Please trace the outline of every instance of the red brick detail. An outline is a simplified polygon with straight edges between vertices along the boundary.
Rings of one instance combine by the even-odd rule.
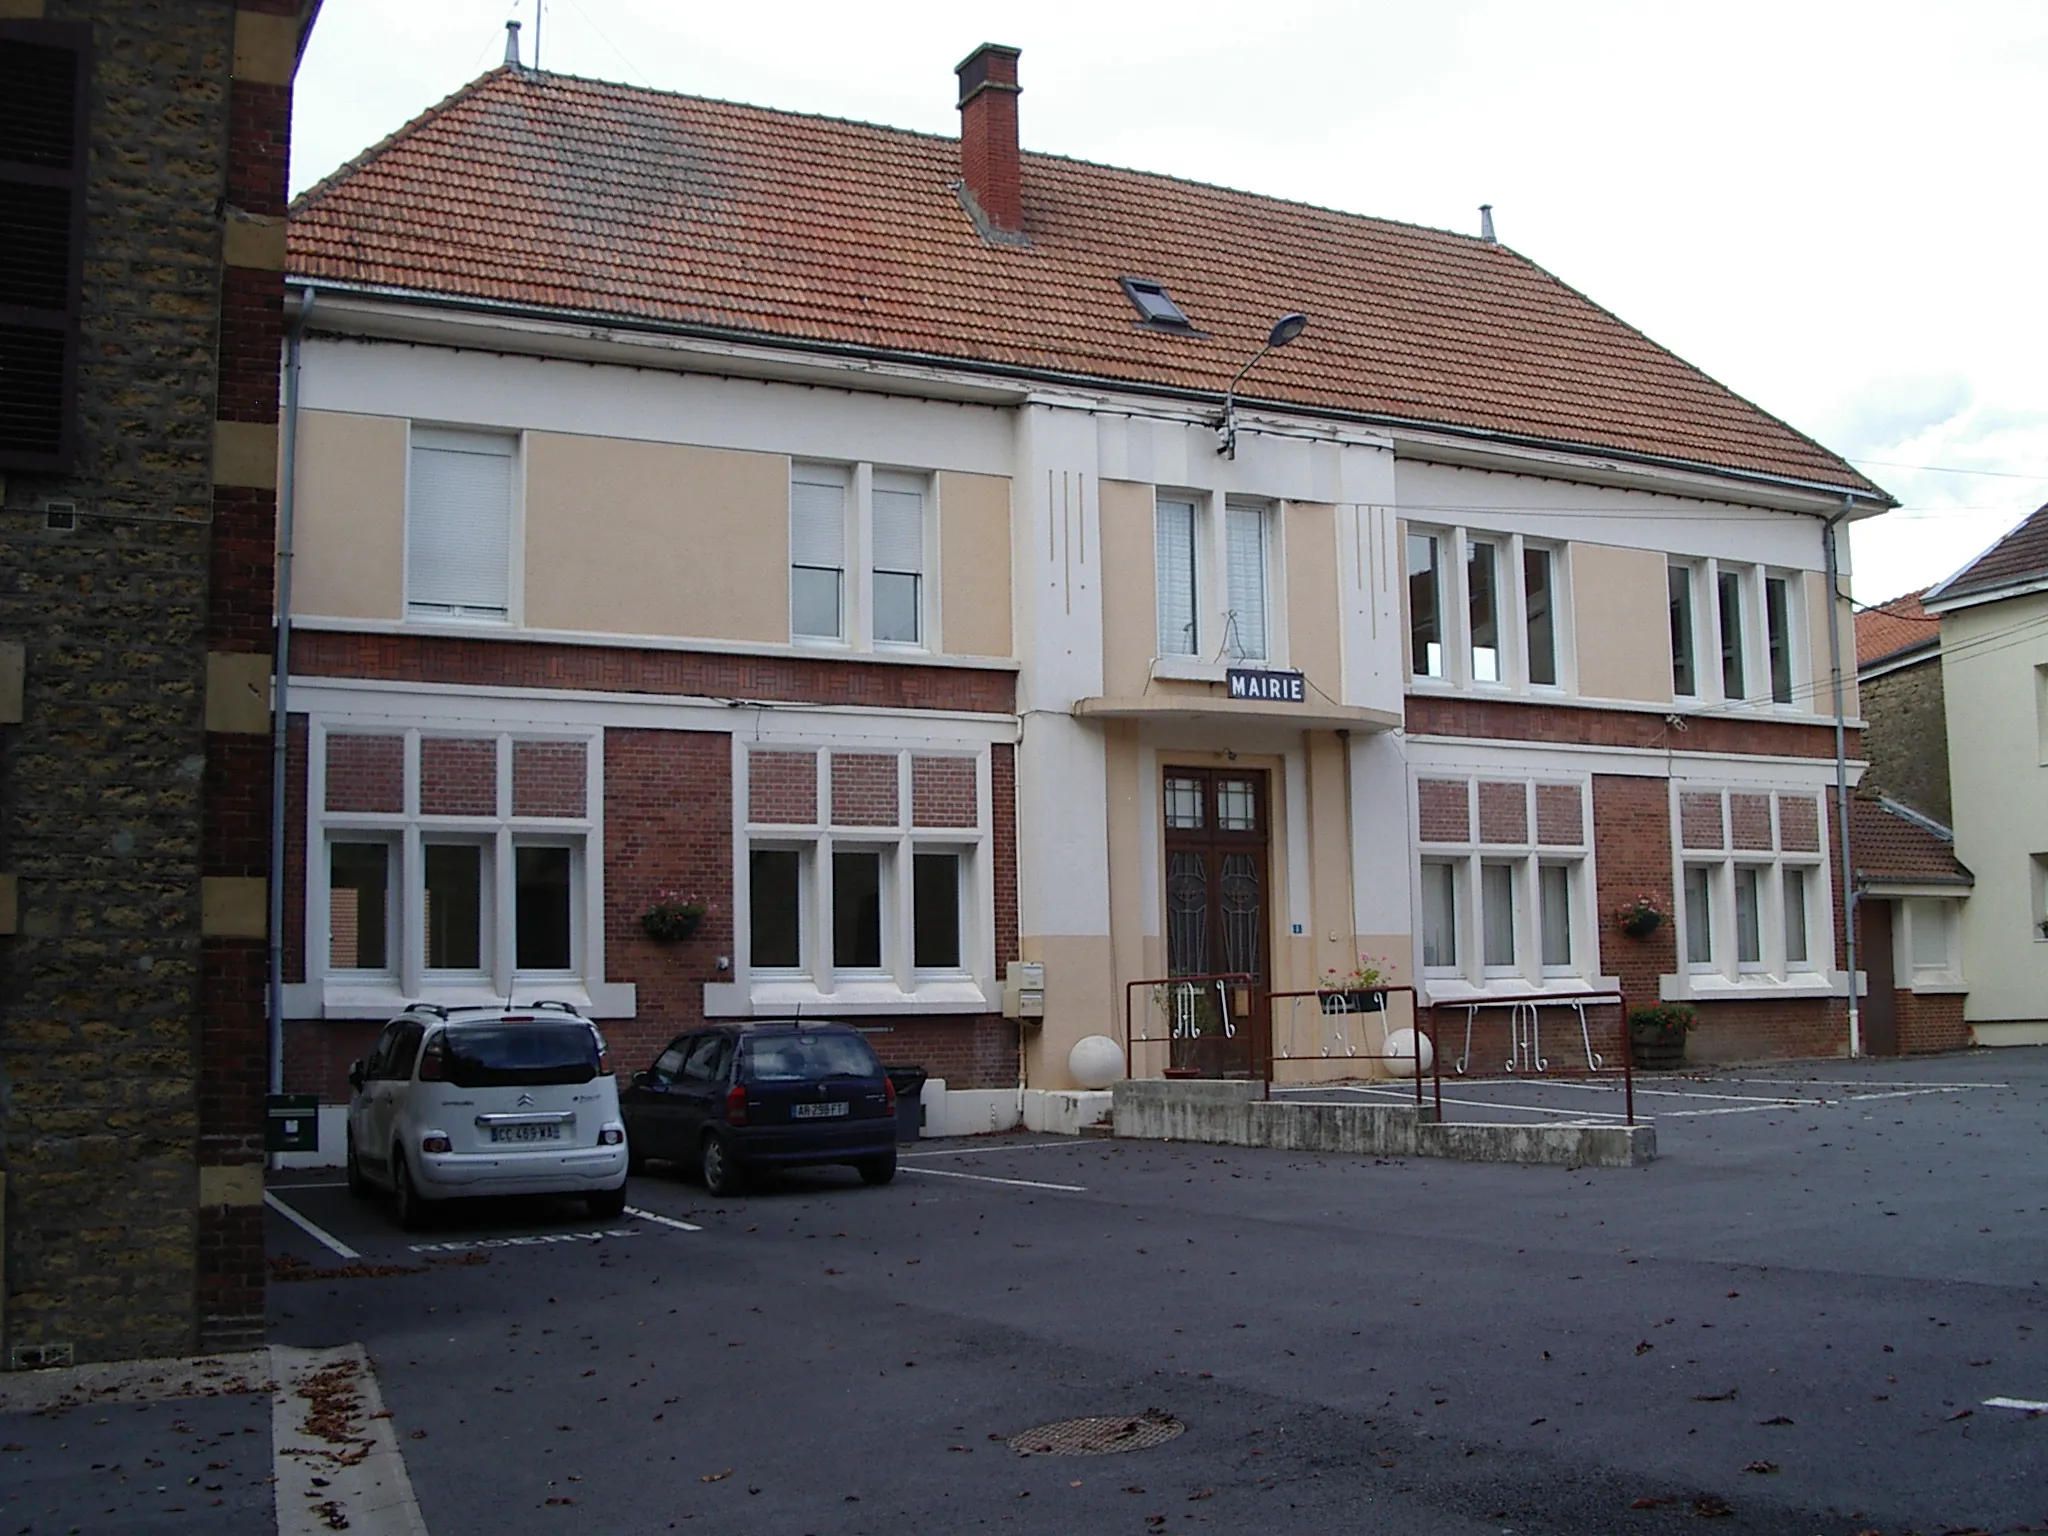
[[[284,886],[283,979],[291,984],[305,981],[305,928],[307,865],[308,731],[306,716],[296,714],[288,719],[287,745]]]
[[[587,813],[587,746],[585,742],[515,741],[512,746],[512,815],[519,817],[552,817],[581,818]]]
[[[923,708],[1006,714],[1014,710],[1015,677],[1007,671],[862,662],[821,657],[754,657],[620,647],[574,646],[514,639],[473,639],[414,634],[372,635],[324,632],[294,633],[293,671],[300,675],[821,703],[877,708]]]
[[[815,752],[754,752],[748,756],[749,818],[753,823],[783,825],[812,825],[818,822],[817,759]]]
[[[211,732],[206,735],[204,790],[205,831],[202,852],[202,872],[207,875],[268,878],[269,866],[272,743],[267,736]]]
[[[1682,846],[1688,850],[1720,850],[1726,847],[1721,796],[1717,793],[1683,792],[1680,797],[1680,811]]]
[[[1581,790],[1576,784],[1538,784],[1536,790],[1537,836],[1539,844],[1549,846],[1571,846],[1584,844],[1585,838]]]
[[[1729,815],[1734,849],[1770,851],[1775,847],[1771,823],[1771,796],[1767,794],[1732,793],[1729,797]]]
[[[279,387],[279,357],[283,340],[284,274],[280,271],[230,266],[221,268],[222,325],[219,392],[215,410],[221,419],[265,423],[278,421]]]
[[[428,737],[420,742],[420,810],[426,815],[494,816],[498,814],[497,743],[491,739]]]
[[[1965,1049],[1971,1044],[1971,1033],[1964,1019],[1964,998],[1961,993],[1919,994],[1901,988],[1895,991],[1895,1013],[1901,1054],[1914,1054]]]
[[[991,850],[994,863],[996,978],[999,984],[1010,961],[1020,959],[1018,903],[1018,871],[1015,748],[1007,743],[992,747],[991,766],[992,800],[992,835]],[[1007,1079],[998,1078],[985,1086],[1002,1086]]]
[[[1465,843],[1471,840],[1470,787],[1466,780],[1425,780],[1418,781],[1419,840],[1426,843]]]
[[[403,737],[331,734],[326,739],[325,809],[330,812],[402,813],[404,809],[404,742]]]
[[[1815,797],[1803,795],[1780,795],[1778,799],[1780,845],[1784,851],[1819,852],[1818,817]]]
[[[287,1020],[283,1030],[284,1067],[283,1092],[314,1094],[325,1104],[345,1104],[350,1096],[347,1074],[350,1063],[367,1055],[384,1025],[384,1020],[353,1020],[343,1021]]]
[[[944,1079],[949,1089],[1014,1088],[1019,1074],[1018,1025],[998,1015],[974,1015],[954,1018],[901,1018],[857,1021],[882,1061],[889,1065],[915,1065],[923,1067],[929,1076]]]
[[[1613,914],[1640,896],[1649,896],[1662,910],[1671,910],[1674,883],[1666,780],[1600,774],[1593,779],[1593,839],[1598,878],[1597,902],[1600,973],[1617,976],[1633,1006],[1657,1001],[1660,976],[1676,970],[1675,928],[1668,921],[1640,940],[1621,933]]]
[[[1847,1054],[1847,1017],[1845,1001],[1831,998],[1777,1001],[1752,1001],[1699,1004],[1700,1024],[1688,1038],[1686,1059],[1703,1064],[1779,1059],[1839,1057]]]
[[[1410,696],[1406,701],[1405,722],[1409,734],[1501,740],[1525,740],[1663,751],[1678,745],[1690,751],[1832,758],[1834,750],[1832,726],[1696,715],[1685,716],[1686,730],[1681,736],[1658,713],[1546,704],[1528,704],[1499,699],[1473,699],[1431,694]],[[1860,733],[1851,731],[1846,748],[1852,758],[1861,754]]]
[[[977,826],[979,822],[976,787],[976,766],[972,759],[939,757],[912,757],[912,823],[914,827],[967,828]]]
[[[197,1275],[198,1341],[202,1351],[261,1346],[265,1340],[266,1316],[265,1289],[267,1277],[264,1238],[264,1206],[256,1205],[201,1207],[197,1213]]]
[[[282,217],[285,212],[292,92],[290,86],[237,79],[231,82],[229,98],[229,143],[236,147],[227,159],[226,200],[247,213]],[[275,348],[269,361],[274,390],[277,367]]]
[[[200,1068],[199,1105],[200,1162],[209,1165],[246,1164],[262,1160],[263,1097],[268,1081],[268,1050],[266,993],[267,947],[264,940],[208,937],[201,944]]]
[[[218,486],[212,494],[212,522],[208,551],[210,582],[206,629],[208,648],[228,652],[259,653],[271,650],[274,630],[275,493],[266,489]],[[274,415],[276,348],[272,343],[270,387]]]
[[[1478,807],[1481,842],[1495,844],[1526,844],[1529,840],[1527,801],[1528,786],[1520,782],[1481,781],[1478,786]]]
[[[898,824],[898,756],[894,754],[833,754],[831,761],[831,805],[832,823],[843,826],[892,826]]]

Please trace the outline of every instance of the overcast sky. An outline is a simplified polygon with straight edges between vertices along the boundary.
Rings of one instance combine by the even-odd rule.
[[[1872,603],[1946,576],[2048,497],[2048,211],[2039,98],[2048,74],[2048,5],[2036,0],[1787,0],[1701,4],[1543,0],[1110,4],[1095,0],[976,5],[919,0],[747,0],[326,0],[297,83],[292,189],[296,193],[502,58],[506,18],[521,19],[530,63],[539,2],[541,65],[552,70],[946,134],[958,131],[953,66],[983,40],[1020,45],[1024,147],[1190,177],[1378,216],[1476,233],[1479,203],[1493,203],[1501,239],[1707,372],[1855,462],[1905,505],[1853,534],[1854,596]]]

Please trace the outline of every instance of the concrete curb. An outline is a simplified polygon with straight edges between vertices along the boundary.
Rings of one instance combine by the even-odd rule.
[[[329,1350],[272,1349],[277,1385],[272,1399],[276,1523],[279,1536],[315,1536],[343,1527],[372,1536],[428,1536],[391,1422],[384,1408],[373,1369],[360,1343]]]
[[[1469,1161],[1558,1166],[1641,1167],[1656,1157],[1655,1127],[1603,1125],[1437,1124],[1411,1105],[1315,1103],[1265,1099],[1261,1083],[1203,1080],[1133,1080],[1114,1085],[1113,1133],[1120,1139],[1170,1140],[1361,1156],[1427,1156]]]
[[[271,1351],[260,1349],[202,1356],[146,1359],[0,1374],[0,1412],[34,1412],[101,1402],[142,1403],[176,1399],[265,1393],[273,1389]]]

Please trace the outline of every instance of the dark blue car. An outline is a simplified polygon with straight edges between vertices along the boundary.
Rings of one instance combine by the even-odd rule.
[[[851,1164],[871,1186],[889,1183],[896,1171],[896,1090],[870,1045],[858,1031],[844,1024],[783,1022],[713,1026],[680,1035],[619,1096],[633,1166],[655,1157],[696,1167],[710,1193],[727,1197],[740,1192],[749,1171],[823,1164]]]

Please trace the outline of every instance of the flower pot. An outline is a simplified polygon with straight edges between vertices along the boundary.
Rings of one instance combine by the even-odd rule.
[[[660,943],[673,943],[688,939],[695,933],[702,920],[704,913],[655,908],[643,914],[641,921],[643,930],[650,939]]]
[[[1319,1005],[1324,1014],[1383,1012],[1386,1007],[1386,993],[1384,989],[1345,989],[1324,991],[1319,994]]]
[[[1646,912],[1631,915],[1622,919],[1620,925],[1622,932],[1632,938],[1644,938],[1652,934],[1662,925],[1662,915],[1654,912]]]
[[[1686,1037],[1683,1032],[1645,1031],[1631,1033],[1630,1042],[1635,1066],[1640,1070],[1673,1070],[1683,1067]]]

